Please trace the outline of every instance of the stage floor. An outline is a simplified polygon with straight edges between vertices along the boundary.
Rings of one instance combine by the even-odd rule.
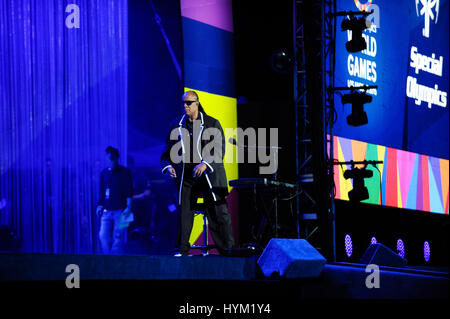
[[[223,291],[233,291],[234,296],[294,297],[304,299],[331,299],[335,298],[362,299],[436,299],[448,298],[448,269],[442,268],[437,269],[411,266],[402,268],[380,267],[379,288],[368,288],[365,281],[371,272],[366,272],[366,265],[343,263],[326,263],[319,278],[295,279],[286,279],[275,276],[268,278],[264,277],[257,263],[258,256],[248,257],[199,256],[185,257],[161,256],[129,256],[95,255],[21,254],[2,253],[0,257],[0,285],[4,288],[29,288],[45,286],[68,290],[65,283],[70,272],[66,272],[67,265],[77,265],[79,270],[80,286],[110,289],[124,289],[128,286],[144,288],[152,286],[152,291],[165,287],[172,287],[174,292],[183,293],[191,291],[196,295],[208,290],[208,286],[222,287]]]

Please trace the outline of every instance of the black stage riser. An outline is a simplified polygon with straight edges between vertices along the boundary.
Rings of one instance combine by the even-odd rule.
[[[230,258],[218,256],[193,256],[189,257],[155,256],[87,255],[58,255],[36,254],[5,254],[0,256],[0,281],[59,280],[65,280],[70,273],[66,273],[66,267],[71,264],[78,265],[80,273],[80,280],[166,280],[170,279],[179,280],[195,279],[200,280],[253,280],[256,273],[256,258]]]
[[[80,282],[86,291],[90,287],[118,291],[127,288],[154,288],[168,285],[185,294],[184,286],[196,287],[199,293],[208,287],[223,287],[224,293],[232,288],[232,296],[264,296],[264,300],[272,298],[287,298],[291,300],[335,298],[389,299],[434,298],[448,298],[448,271],[430,271],[404,268],[379,267],[379,288],[369,288],[365,285],[371,272],[366,270],[366,265],[340,263],[326,264],[318,278],[297,279],[275,278],[268,279],[263,276],[256,257],[229,257],[213,256],[201,257],[143,256],[66,255],[24,254],[0,254],[0,291],[11,291],[17,289],[22,292],[28,288],[44,288],[59,291],[67,291],[66,284],[66,265],[77,264],[80,270]],[[192,285],[193,280],[196,284]]]

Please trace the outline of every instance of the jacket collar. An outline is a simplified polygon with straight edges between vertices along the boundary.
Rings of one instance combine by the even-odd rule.
[[[201,125],[203,128],[204,124],[204,116],[202,112],[199,112],[199,116],[201,121]],[[185,121],[186,115],[187,114],[184,114],[179,122],[179,126],[181,127],[182,126],[184,121]]]

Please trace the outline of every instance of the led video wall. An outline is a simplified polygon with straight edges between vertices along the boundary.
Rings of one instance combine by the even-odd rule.
[[[345,17],[337,17],[336,46],[335,87],[373,85],[378,87],[365,92],[373,98],[371,102],[364,105],[364,110],[367,114],[368,123],[360,126],[349,126],[346,119],[351,112],[351,104],[342,104],[339,95],[335,95],[335,106],[338,117],[334,127],[334,158],[340,161],[359,160],[379,160],[384,162],[377,170],[369,166],[374,173],[372,179],[365,179],[371,197],[364,202],[448,214],[449,146],[448,81],[449,42],[448,38],[449,20],[448,1],[414,0],[397,1],[377,0],[369,1],[337,0],[337,11],[375,11],[366,18],[373,24],[362,33],[368,47],[364,50],[354,53],[346,51],[346,42],[352,38],[352,31],[341,31],[341,22]],[[348,199],[347,193],[351,190],[351,181],[343,178],[344,168],[337,167],[335,171],[336,199]]]

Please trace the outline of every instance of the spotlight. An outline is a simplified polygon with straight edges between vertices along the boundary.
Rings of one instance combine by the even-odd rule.
[[[351,40],[346,43],[346,48],[348,52],[358,52],[366,49],[367,45],[365,40],[362,35],[363,30],[367,29],[371,26],[371,22],[363,17],[359,18],[359,19],[353,16],[348,19],[343,19],[341,26],[342,31],[351,30],[352,33]]]
[[[351,236],[348,234],[346,234],[344,239],[345,243],[345,249],[347,257],[349,257],[350,258],[353,252],[353,246]]]
[[[373,176],[373,172],[364,168],[361,169],[357,168],[353,168],[350,170],[346,170],[343,175],[345,179],[349,178],[353,179],[353,188],[348,194],[350,201],[358,202],[369,198],[368,190],[365,186],[364,182],[364,178],[369,178]]]
[[[400,237],[397,241],[397,251],[398,255],[402,257],[402,258],[406,258],[405,257],[406,250],[405,245],[402,239]]]
[[[288,51],[283,49],[284,50],[278,50],[273,53],[271,57],[271,65],[272,69],[278,73],[289,73],[291,70],[293,66],[293,59],[291,55]]]
[[[426,262],[429,262],[431,254],[431,250],[430,245],[428,241],[425,241],[424,244],[424,258]]]
[[[348,103],[352,104],[352,113],[347,117],[347,121],[348,125],[353,126],[360,126],[368,123],[368,119],[367,114],[364,110],[364,104],[372,102],[372,97],[364,92],[363,93],[355,92],[351,92],[353,93],[343,95],[341,100],[343,105],[344,104]]]

